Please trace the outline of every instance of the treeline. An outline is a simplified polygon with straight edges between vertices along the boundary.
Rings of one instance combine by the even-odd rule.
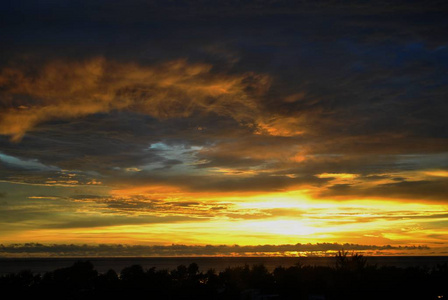
[[[297,265],[290,267],[278,267],[272,272],[268,271],[264,265],[243,266],[228,268],[218,273],[212,269],[201,273],[197,264],[193,263],[188,266],[182,265],[173,270],[144,269],[139,265],[127,266],[118,275],[113,269],[101,274],[96,271],[90,261],[78,261],[73,266],[56,270],[42,274],[34,274],[28,270],[0,277],[0,289],[2,295],[10,295],[11,299],[145,299],[238,299],[251,300],[274,299],[304,299],[308,300],[357,299],[448,299],[448,264],[443,264],[433,268],[414,267],[410,268],[388,267],[380,267],[368,264],[366,258],[357,254],[349,255],[345,252],[339,252],[335,259],[335,265],[330,267]]]

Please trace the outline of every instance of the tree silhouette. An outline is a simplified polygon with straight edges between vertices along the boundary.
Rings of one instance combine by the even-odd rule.
[[[402,268],[390,266],[377,267],[368,265],[365,256],[340,250],[335,257],[335,266],[312,266],[300,264],[289,267],[277,267],[272,273],[263,265],[229,267],[218,273],[212,269],[202,274],[196,262],[187,266],[181,265],[171,271],[152,268],[145,270],[139,265],[134,265],[124,268],[119,275],[112,269],[100,275],[89,261],[77,261],[73,266],[46,273],[42,276],[26,270],[17,273],[0,276],[0,289],[4,295],[9,294],[14,295],[14,299],[28,299],[32,297],[48,299],[80,299],[85,300],[112,299],[189,299],[204,300],[209,299],[224,300],[249,298],[266,299],[326,299],[337,300],[364,299],[368,300],[385,299],[424,299],[433,300],[446,299],[448,294],[448,264],[443,264],[431,269],[418,267]]]

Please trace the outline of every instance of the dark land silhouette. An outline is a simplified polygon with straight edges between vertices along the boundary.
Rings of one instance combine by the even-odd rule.
[[[180,265],[172,270],[145,269],[139,265],[134,265],[124,268],[118,275],[113,269],[101,274],[97,272],[90,261],[78,261],[70,267],[57,269],[43,274],[33,274],[30,270],[25,270],[0,277],[0,288],[3,295],[12,295],[12,299],[167,299],[242,299],[246,300],[285,299],[325,300],[340,299],[448,299],[448,264],[443,264],[432,268],[418,267],[401,268],[397,267],[369,265],[367,258],[362,255],[341,251],[334,257],[334,266],[313,266],[297,264],[291,267],[278,267],[271,272],[263,265],[247,265],[229,268],[217,273],[212,269],[200,273],[198,264]]]

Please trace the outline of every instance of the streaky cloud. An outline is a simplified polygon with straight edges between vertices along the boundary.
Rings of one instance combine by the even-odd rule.
[[[83,245],[67,244],[52,244],[27,243],[21,244],[0,245],[0,256],[40,255],[47,256],[146,256],[226,256],[275,255],[290,255],[291,252],[305,252],[309,254],[318,254],[333,253],[340,250],[351,251],[389,251],[393,250],[416,251],[429,250],[430,248],[424,245],[416,246],[367,245],[343,243],[290,244],[276,245],[256,245],[250,246],[228,245],[186,245],[182,244],[162,245],[138,245],[116,244]]]

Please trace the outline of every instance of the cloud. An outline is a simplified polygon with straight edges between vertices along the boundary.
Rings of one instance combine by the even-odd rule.
[[[114,244],[86,245],[62,244],[47,244],[30,243],[22,244],[0,245],[0,256],[35,256],[39,255],[50,256],[88,256],[109,257],[132,256],[140,257],[163,256],[248,256],[255,255],[259,256],[282,255],[291,255],[291,253],[304,252],[312,255],[314,253],[333,255],[335,251],[343,250],[350,251],[370,251],[375,250],[388,252],[395,250],[420,252],[431,249],[426,246],[394,246],[386,245],[382,246],[370,245],[329,243],[307,244],[261,245],[248,246],[230,245],[208,245],[200,246],[176,244],[167,246],[161,245],[154,246],[138,245]]]
[[[0,78],[0,184],[8,194],[1,208],[4,231],[30,233],[25,230],[48,228],[62,239],[71,228],[115,230],[114,225],[175,224],[185,228],[191,219],[203,228],[218,220],[254,222],[301,218],[318,225],[349,229],[360,222],[367,227],[384,224],[379,220],[390,220],[385,231],[391,235],[372,241],[396,241],[401,237],[425,241],[430,233],[419,230],[409,233],[412,224],[401,225],[401,218],[426,226],[446,228],[444,218],[420,216],[421,207],[407,214],[388,215],[384,212],[346,212],[347,199],[368,206],[371,199],[384,200],[384,210],[393,210],[398,201],[402,206],[414,203],[447,204],[447,110],[447,5],[439,1],[350,2],[322,1],[179,1],[174,2],[128,0],[126,4],[101,0],[84,2],[54,1],[38,4],[27,0],[13,3],[0,11],[4,31],[1,35]],[[242,208],[237,205],[250,200],[252,195],[299,191],[317,206],[334,200],[340,206],[307,213],[295,208]],[[344,233],[347,241],[366,240],[361,231]],[[167,241],[172,237],[152,231],[154,239]],[[206,234],[198,233],[190,239],[205,241]],[[211,200],[234,196],[225,204]],[[188,237],[175,228],[181,242]],[[343,240],[339,232],[330,234]],[[277,197],[269,199],[275,205]]]
[[[0,153],[0,161],[5,164],[10,168],[17,169],[22,169],[36,171],[60,171],[60,169],[56,167],[52,166],[47,166],[43,164],[36,160],[22,160],[16,157],[11,156]]]
[[[444,175],[445,171],[441,170],[437,171],[423,171],[418,171],[408,172],[404,171],[397,173],[377,175],[373,174],[369,174],[365,176],[357,176],[353,178],[347,177],[349,175],[353,176],[355,174],[320,174],[317,176],[329,176],[333,179],[323,186],[321,190],[317,192],[319,197],[336,197],[349,198],[353,196],[361,197],[374,198],[378,197],[383,198],[391,198],[414,201],[417,200],[422,201],[445,202],[448,191],[448,180],[443,176],[437,175]]]
[[[60,170],[56,169],[43,171],[39,169],[38,170],[25,168],[26,169],[18,168],[5,168],[0,171],[0,182],[28,185],[45,186],[54,186],[67,187],[95,185],[102,185],[102,183],[99,175],[85,172]]]
[[[46,64],[39,70],[32,70],[36,74],[30,75],[30,71],[16,68],[4,68],[0,74],[0,84],[3,96],[2,106],[8,107],[1,112],[0,134],[9,135],[16,141],[20,140],[25,133],[41,123],[53,120],[77,118],[98,113],[106,113],[116,110],[129,110],[160,118],[186,117],[197,111],[201,113],[213,113],[230,117],[239,122],[253,122],[253,115],[258,109],[254,96],[264,92],[269,86],[269,77],[252,73],[232,75],[213,74],[211,65],[203,64],[190,64],[184,60],[171,61],[154,66],[141,66],[136,64],[112,62],[101,57],[82,62],[72,62],[56,61]]]
[[[126,215],[166,217],[167,216],[184,216],[194,218],[198,217],[207,218],[219,217],[221,215],[228,214],[235,211],[230,203],[222,203],[214,201],[201,201],[181,200],[169,199],[173,196],[166,192],[165,198],[156,199],[156,195],[141,195],[115,196],[108,196],[100,197],[93,195],[80,195],[71,197],[70,201],[76,202],[80,204],[85,204],[88,208],[91,203],[106,214],[110,214],[126,216]]]
[[[286,117],[281,116],[277,117],[274,117],[268,120],[258,123],[257,134],[265,134],[275,136],[280,136],[287,137],[299,135],[303,134],[305,132],[303,126],[303,121],[296,117]]]
[[[139,221],[144,220],[149,217],[156,217],[161,221],[179,216],[179,221],[190,221],[194,219],[204,222],[214,219],[249,220],[271,218],[276,218],[281,215],[292,217],[296,217],[303,212],[297,209],[290,209],[286,210],[278,209],[269,209],[243,208],[232,202],[214,199],[210,196],[203,199],[199,199],[192,196],[183,195],[182,199],[178,199],[174,193],[166,192],[160,195],[152,194],[132,194],[125,196],[108,196],[100,197],[92,195],[81,195],[70,197],[68,200],[75,202],[84,207],[85,210],[95,210],[103,215],[137,217]]]

